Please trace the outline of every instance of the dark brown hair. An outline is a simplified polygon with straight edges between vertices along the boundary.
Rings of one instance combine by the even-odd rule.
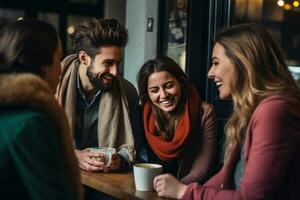
[[[58,39],[56,31],[53,26],[45,22],[37,20],[22,20],[16,21],[10,24],[3,28],[0,34],[0,73],[8,73],[12,72],[16,73],[21,72],[28,72],[33,73],[38,75],[42,75],[42,66],[52,65],[54,54],[58,44]]]
[[[148,93],[148,80],[150,75],[156,72],[160,72],[165,71],[174,77],[180,84],[181,96],[178,104],[175,110],[171,114],[171,118],[166,118],[166,117],[163,111],[152,104],[152,109],[156,116],[156,127],[157,135],[161,134],[166,140],[170,141],[173,137],[176,126],[179,119],[182,115],[184,110],[184,106],[187,100],[188,94],[188,88],[189,84],[187,76],[177,63],[168,57],[164,56],[156,59],[147,61],[141,68],[138,74],[138,85],[139,93],[143,106],[147,102],[151,102]]]
[[[99,48],[103,46],[112,46],[110,45],[121,47],[125,47],[127,43],[128,39],[128,34],[126,29],[115,19],[101,19],[97,20],[96,18],[91,18],[83,23],[83,24],[75,26],[75,31],[70,36],[72,40],[72,44],[74,49],[77,54],[81,51],[85,51],[87,54],[93,58],[100,53]]]

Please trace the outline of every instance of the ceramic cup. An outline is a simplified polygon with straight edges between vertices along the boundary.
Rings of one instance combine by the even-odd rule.
[[[90,148],[91,153],[92,152],[95,152],[104,154],[106,166],[105,164],[105,168],[106,167],[110,166],[112,158],[112,155],[116,153],[116,149],[115,148],[107,147],[93,147],[95,148]]]
[[[162,165],[158,164],[146,163],[137,163],[139,164],[134,164],[133,169],[134,175],[134,179],[136,190],[141,191],[152,191],[153,189],[153,181],[155,177],[156,176],[162,173]]]

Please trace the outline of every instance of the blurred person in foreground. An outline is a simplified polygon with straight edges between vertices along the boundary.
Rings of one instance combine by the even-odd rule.
[[[82,199],[82,191],[77,160],[74,153],[71,133],[68,124],[66,116],[54,97],[54,93],[58,82],[61,69],[60,61],[62,54],[62,49],[60,40],[54,28],[48,23],[36,20],[21,20],[12,23],[2,29],[0,37],[0,145],[0,199],[55,199],[60,200]]]

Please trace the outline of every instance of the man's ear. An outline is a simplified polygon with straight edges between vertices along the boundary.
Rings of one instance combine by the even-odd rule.
[[[80,51],[78,55],[80,63],[84,65],[88,66],[92,63],[90,63],[91,61],[91,57],[84,51]]]

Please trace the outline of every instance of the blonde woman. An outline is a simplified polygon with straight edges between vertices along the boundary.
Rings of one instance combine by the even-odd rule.
[[[221,171],[202,186],[196,183],[185,185],[178,182],[170,175],[162,175],[155,178],[154,186],[159,196],[173,197],[184,199],[214,199],[218,200],[257,199],[299,199],[300,174],[299,170],[300,166],[300,92],[290,74],[278,47],[266,29],[258,25],[252,24],[243,24],[229,28],[218,35],[213,51],[211,68],[207,76],[217,84],[220,99],[233,99],[234,111],[225,128],[227,138],[225,164]]]

